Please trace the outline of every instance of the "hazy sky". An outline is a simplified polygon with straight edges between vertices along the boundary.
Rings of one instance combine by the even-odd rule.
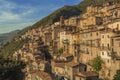
[[[25,27],[33,24],[42,18],[46,16],[54,11],[59,8],[65,5],[73,5],[77,4],[81,2],[81,0],[0,0],[0,33],[4,33],[12,31],[12,30],[21,29]]]

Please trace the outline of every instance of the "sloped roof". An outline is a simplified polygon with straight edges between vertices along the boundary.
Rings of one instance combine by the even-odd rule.
[[[75,75],[79,77],[85,77],[83,78],[90,77],[97,77],[99,75],[97,73],[92,71],[87,71],[89,72],[81,72]]]
[[[66,52],[62,54],[61,53],[61,57],[66,57],[66,58],[70,57],[74,56],[73,55]]]
[[[75,61],[71,61],[65,64],[66,66],[75,67],[79,65],[80,64],[75,62]]]

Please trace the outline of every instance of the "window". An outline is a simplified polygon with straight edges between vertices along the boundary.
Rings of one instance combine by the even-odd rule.
[[[65,45],[64,48],[65,49],[66,49]]]
[[[110,69],[108,72],[108,76],[110,76]]]
[[[107,61],[109,64],[109,59]]]
[[[102,52],[102,55],[104,55],[104,52]]]
[[[84,34],[82,34],[83,39],[84,38]]]
[[[76,57],[77,53],[75,50],[75,55]]]
[[[109,56],[110,55],[108,51],[107,56]]]
[[[113,63],[115,63],[115,60],[113,60]]]
[[[91,71],[92,71],[91,67],[90,70]]]
[[[67,70],[70,70],[70,67],[67,67]]]
[[[88,51],[88,48],[86,48],[85,52],[86,50],[86,53],[90,53]]]
[[[98,32],[97,31],[96,36],[98,36]]]
[[[117,24],[117,28],[119,28],[119,24]]]
[[[86,41],[86,45],[90,44],[88,43],[90,42]]]
[[[120,46],[120,41],[119,43],[119,48]]]
[[[111,41],[112,46],[114,46],[114,43],[112,38]]]
[[[76,50],[77,48],[75,45],[74,49]]]
[[[109,44],[107,44],[108,49],[109,48]]]
[[[91,51],[91,55],[92,57],[92,53]]]
[[[102,47],[104,47],[104,44],[102,42]]]
[[[106,36],[109,38],[109,35]]]
[[[86,37],[87,39],[88,35],[86,32]]]
[[[102,35],[102,38],[104,38],[104,35]]]
[[[84,39],[82,42],[82,45],[84,45]]]
[[[92,31],[90,35],[91,37],[92,35]]]

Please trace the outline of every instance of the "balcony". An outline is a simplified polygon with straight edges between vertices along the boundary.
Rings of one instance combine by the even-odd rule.
[[[116,60],[120,60],[120,56],[116,56],[115,58]]]
[[[113,52],[111,55],[112,58],[118,60],[120,60],[120,56],[116,54],[118,53],[117,52]]]
[[[73,46],[79,46],[80,44],[76,42],[73,42]]]
[[[110,51],[112,49],[110,47],[104,46],[100,46],[100,50],[105,50]]]
[[[79,44],[81,45],[89,46],[91,45],[83,42],[81,43]]]
[[[64,40],[61,42],[64,44],[69,44],[70,43],[68,39]]]
[[[84,43],[80,43],[81,46],[84,46],[95,47],[95,44]]]
[[[84,50],[80,50],[80,53],[84,53],[89,54],[89,52]]]

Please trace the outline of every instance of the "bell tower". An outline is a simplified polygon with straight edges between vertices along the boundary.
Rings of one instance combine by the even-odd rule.
[[[64,17],[62,16],[60,16],[60,26],[61,28],[64,24]]]

